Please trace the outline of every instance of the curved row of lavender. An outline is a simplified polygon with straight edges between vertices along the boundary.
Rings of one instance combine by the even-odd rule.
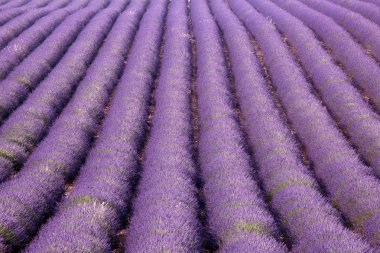
[[[286,248],[279,242],[274,237],[278,232],[273,218],[269,212],[261,196],[260,190],[252,176],[253,170],[250,164],[250,158],[245,150],[243,145],[244,141],[233,106],[227,75],[227,71],[217,25],[212,16],[205,0],[191,0],[190,5],[191,17],[195,39],[197,63],[196,91],[198,98],[197,102],[199,117],[199,158],[201,169],[201,176],[204,183],[203,189],[209,226],[211,231],[219,240],[220,252],[285,252]]]
[[[331,17],[334,21],[345,29],[353,35],[366,49],[370,51],[379,62],[380,60],[380,30],[378,25],[369,20],[365,18],[361,15],[353,11],[330,2],[327,0],[299,0],[308,6],[320,12],[327,16]]]
[[[0,25],[4,25],[7,22],[11,20],[11,19],[24,13],[27,11],[29,12],[34,10],[35,9],[41,9],[45,7],[49,4],[57,5],[57,3],[59,7],[60,3],[65,3],[62,1],[40,0],[33,0],[22,6],[13,8],[7,9],[3,11],[0,11]],[[67,3],[69,2],[68,0]]]
[[[336,65],[333,58],[324,50],[312,31],[305,26],[298,20],[294,17],[281,14],[281,8],[266,1],[257,1],[252,3],[266,16],[272,18],[277,26],[286,36],[303,65],[307,73],[311,78],[315,87],[320,94],[323,101],[340,124],[344,127],[352,142],[358,147],[358,151],[363,157],[373,168],[376,175],[380,177],[380,118],[363,98],[359,91],[352,85],[350,80],[339,66]]]
[[[380,8],[380,0],[360,0],[362,1],[375,4],[379,6]]]
[[[43,8],[32,10],[12,19],[0,28],[0,48],[8,50],[8,54],[12,54],[12,49],[16,54],[20,49],[11,45],[12,40],[21,42],[19,37],[22,34],[27,41],[21,41],[24,44],[28,45],[32,42],[31,49],[40,43],[42,39],[48,35],[59,23],[64,18],[72,12],[82,7],[83,7],[82,1],[74,2],[70,3],[70,1],[64,0],[51,1],[51,4]],[[32,34],[37,33],[37,36],[34,43]],[[37,28],[42,25],[43,30],[39,32]],[[3,79],[6,73],[1,73],[1,79]],[[58,14],[56,18],[53,17],[52,13],[56,13]],[[7,64],[14,64],[11,62]],[[43,33],[40,36],[39,33]]]
[[[144,151],[144,158],[141,176],[133,206],[133,214],[130,224],[127,228],[127,235],[125,241],[125,252],[201,252],[200,246],[198,212],[198,204],[196,196],[196,189],[194,180],[196,171],[192,158],[191,145],[191,115],[190,104],[191,70],[190,36],[188,27],[187,0],[177,0],[171,2],[167,18],[165,38],[161,68],[158,81],[158,86],[154,93],[155,105],[150,135]],[[146,111],[146,102],[143,108],[139,105],[134,107],[133,113],[138,115]],[[133,130],[138,132],[144,122],[141,122],[139,127]],[[135,95],[136,99],[146,101],[146,99],[141,99]],[[131,86],[126,92],[132,90]],[[131,94],[137,94],[134,90]]]
[[[287,237],[291,243],[295,252],[365,252],[370,250],[370,246],[358,236],[345,228],[336,211],[324,198],[319,191],[318,184],[306,167],[302,164],[296,142],[284,123],[275,105],[261,73],[260,66],[253,51],[252,45],[246,31],[223,0],[211,0],[212,8],[223,32],[228,48],[233,71],[237,95],[242,111],[249,141],[253,149],[256,162],[258,166],[258,174],[262,180],[264,188],[271,201],[270,203],[274,210],[279,214],[281,223],[289,233]],[[229,5],[236,14],[247,26],[260,32],[264,32],[267,25],[267,20],[257,12],[244,0],[232,0]]]
[[[380,8],[374,4],[373,3],[369,3],[353,0],[329,0],[329,1],[334,3],[351,10],[358,13],[372,21],[378,25],[380,25]]]
[[[313,168],[316,176],[323,184],[333,205],[338,208],[351,223],[355,230],[359,232],[375,247],[380,246],[380,240],[377,236],[380,230],[380,185],[378,179],[372,175],[372,170],[363,164],[329,115],[327,111],[313,94],[310,85],[306,80],[301,70],[294,60],[292,55],[284,43],[280,35],[272,23],[268,22],[265,26],[254,29],[249,27],[264,55],[264,61],[288,118],[304,145],[307,153],[313,163]],[[250,0],[254,6],[260,1]]]
[[[18,107],[29,94],[46,76],[55,66],[70,46],[75,40],[78,35],[83,28],[95,14],[105,7],[109,2],[109,0],[98,0],[91,2],[89,6],[74,13],[66,19],[55,29],[53,33],[49,36],[17,66],[9,73],[5,79],[0,82],[0,86],[2,90],[0,97],[0,122],[5,120],[12,111]],[[8,54],[2,55],[0,51],[0,60],[3,58],[8,59],[10,58]],[[108,6],[111,11],[113,6]],[[51,45],[55,45],[53,48]]]
[[[117,87],[107,116],[103,124],[101,133],[87,158],[85,165],[81,168],[79,177],[74,183],[72,192],[61,204],[57,214],[42,228],[38,237],[28,247],[27,252],[45,252],[52,248],[60,252],[106,252],[110,251],[112,238],[115,237],[127,213],[127,205],[131,195],[131,181],[136,173],[139,148],[143,139],[144,127],[146,123],[151,88],[153,83],[154,71],[157,67],[164,16],[166,12],[167,0],[151,2],[141,22],[140,27],[128,56],[128,60],[122,77]],[[123,43],[128,35],[124,33],[125,19],[131,13],[137,13],[140,17],[147,1],[134,1],[124,14],[124,18],[119,19],[115,25],[114,35],[121,34],[119,43]]]
[[[12,0],[0,0],[0,7],[2,8],[7,5],[7,3],[11,1]]]
[[[108,45],[101,48],[99,54],[89,68],[85,77],[81,82],[73,97],[50,129],[49,133],[39,145],[23,167],[22,171],[13,178],[0,186],[0,236],[3,247],[9,246],[11,250],[22,246],[28,241],[48,216],[62,195],[65,182],[77,172],[79,166],[87,153],[99,122],[103,114],[103,110],[108,100],[109,96],[121,73],[128,48],[128,42],[120,44],[108,43]],[[122,11],[126,5],[127,0],[113,0],[113,7]]]
[[[380,86],[378,85],[380,82],[380,68],[374,59],[367,55],[362,47],[354,41],[350,34],[337,24],[335,23],[333,19],[314,10],[308,7],[304,4],[300,2],[291,0],[274,0],[272,1],[302,21],[306,25],[308,26],[322,39],[326,46],[330,48],[332,54],[337,61],[342,64],[346,72],[355,82],[359,86],[366,91],[366,93],[379,111],[380,111]]]
[[[0,51],[0,73],[1,79],[4,79],[13,68],[18,64],[35,48],[70,14],[74,12],[83,7],[83,3],[81,1],[64,8],[60,9],[56,11],[52,12],[48,15],[42,18],[33,26],[28,29],[16,38],[11,41],[7,46]],[[20,82],[25,82],[27,86],[27,80],[25,81],[20,76]]]
[[[88,24],[84,29],[81,25],[73,26],[65,26],[67,23],[63,22],[63,27],[66,31],[68,27],[74,31],[75,26],[80,33],[75,41],[70,47],[58,64],[40,84],[27,100],[15,111],[11,114],[9,119],[0,127],[0,181],[5,181],[17,167],[23,164],[33,150],[35,145],[39,142],[46,132],[49,126],[60,111],[65,105],[86,71],[88,66],[94,58],[103,41],[104,37],[111,28],[109,23],[119,14],[120,10],[112,8],[112,4],[100,11]],[[24,70],[34,62],[38,64],[39,56],[49,52],[50,43],[41,45],[37,54],[32,53],[24,62],[29,63],[24,66],[16,67],[15,71],[17,74],[17,69]],[[53,39],[59,42],[62,37],[62,32],[58,28],[56,33],[52,35]],[[37,76],[42,73],[37,70],[35,72]],[[28,93],[28,89],[24,89],[24,93]],[[77,19],[72,19],[70,22],[75,22]],[[35,65],[32,65],[31,70],[33,70]],[[49,37],[46,42],[50,41]]]
[[[0,8],[1,8],[0,10],[7,9],[7,5],[8,6],[10,2],[12,2],[11,0],[0,0]],[[22,2],[18,5],[20,5],[24,4],[28,1],[26,0],[15,0],[14,2]],[[18,7],[16,3],[16,6],[12,7],[14,8]]]
[[[4,10],[6,9],[18,7],[23,5],[27,4],[29,0],[8,0],[4,5],[0,6],[0,10]]]

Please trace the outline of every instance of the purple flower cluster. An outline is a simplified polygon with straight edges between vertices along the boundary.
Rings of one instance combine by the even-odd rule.
[[[141,177],[136,198],[133,207],[133,214],[125,242],[125,252],[200,252],[198,214],[198,205],[196,195],[196,190],[193,180],[195,176],[195,168],[192,160],[191,145],[191,112],[190,108],[191,66],[190,36],[188,27],[187,6],[187,1],[183,0],[171,1],[166,24],[165,42],[163,53],[162,66],[155,95],[155,107],[150,136],[144,151],[144,158]],[[135,114],[146,109],[137,107]]]
[[[330,17],[337,23],[349,32],[367,49],[375,56],[377,60],[380,60],[380,31],[379,26],[355,12],[330,2],[326,0],[299,0],[308,6]]]
[[[76,12],[63,21],[54,31],[50,36],[45,39],[43,43],[36,48],[33,52],[11,71],[4,80],[0,82],[0,86],[2,90],[0,97],[0,121],[4,120],[12,110],[16,108],[35,87],[51,70],[57,63],[68,48],[75,40],[77,36],[90,19],[107,4],[108,0],[93,1],[88,7]],[[8,59],[25,57],[25,50],[29,50],[28,44],[31,42],[27,38],[24,51],[19,42],[14,42],[20,46],[20,51],[15,50],[3,51],[0,52],[0,60],[4,58],[3,64],[0,63],[0,68],[9,70],[13,64],[7,63]],[[36,28],[41,35],[41,29]],[[22,41],[22,34],[18,38]],[[12,41],[10,47],[14,47]],[[53,48],[51,45],[55,45]]]
[[[329,1],[356,12],[360,14],[379,25],[380,25],[380,8],[374,4],[353,0],[329,0]]]
[[[326,104],[331,112],[337,119],[340,124],[345,128],[353,143],[358,147],[359,151],[370,165],[374,168],[374,172],[380,177],[380,118],[363,99],[359,92],[351,83],[349,79],[339,66],[334,63],[334,59],[324,50],[310,29],[303,25],[293,17],[288,17],[285,15],[281,15],[281,8],[262,0],[260,3],[254,3],[260,11],[274,20],[277,26],[286,36],[300,59],[308,74],[311,78],[322,99]]]
[[[273,217],[269,213],[263,200],[260,195],[260,190],[252,176],[252,168],[250,164],[250,159],[244,148],[244,141],[233,106],[227,75],[227,71],[217,25],[213,19],[205,0],[191,0],[191,16],[195,38],[197,63],[197,69],[196,90],[198,98],[199,126],[199,156],[201,168],[201,176],[204,182],[203,189],[209,225],[212,233],[220,240],[220,252],[286,252],[285,247],[274,238],[277,231]]]
[[[362,47],[354,41],[352,37],[341,27],[330,18],[308,7],[304,4],[298,1],[288,0],[271,0],[293,15],[301,20],[315,32],[331,50],[331,52],[335,59],[341,63],[344,67],[346,72],[351,76],[357,85],[364,89],[378,110],[380,111],[380,86],[378,85],[380,82],[380,68],[373,58],[367,55]],[[302,37],[302,34],[297,35]]]
[[[59,109],[64,107],[78,83],[85,73],[88,66],[94,58],[98,49],[101,45],[105,36],[111,28],[113,21],[120,12],[120,8],[116,9],[109,6],[94,17],[85,28],[78,26],[76,30],[81,31],[78,37],[65,54],[63,58],[28,98],[8,119],[0,128],[0,141],[1,145],[0,152],[0,181],[4,180],[14,171],[15,167],[23,163],[27,158],[33,149],[46,132],[50,124],[55,118],[60,110]],[[45,50],[40,51],[40,55],[49,51],[50,43],[47,42]],[[31,53],[32,60],[36,63],[39,59],[35,57]],[[25,66],[29,66],[33,61],[31,61]],[[23,93],[28,93],[26,88]],[[136,25],[137,20],[132,24]],[[127,19],[126,23],[131,23]],[[29,57],[25,61],[29,61]]]
[[[69,178],[75,174],[79,166],[87,153],[111,91],[116,84],[122,70],[131,35],[123,36],[119,32],[114,34],[116,38],[109,37],[110,42],[104,44],[96,58],[89,68],[85,77],[79,85],[73,97],[50,129],[49,133],[30,157],[24,166],[22,171],[13,178],[0,186],[0,236],[5,244],[13,248],[23,246],[33,235],[52,210],[62,194],[65,183]],[[127,1],[118,1],[113,5],[123,10]],[[125,29],[132,33],[134,29]]]
[[[259,170],[259,175],[263,182],[264,189],[270,198],[272,207],[280,216],[282,224],[289,232],[293,247],[296,252],[326,252],[330,251],[343,252],[364,252],[370,250],[369,245],[358,236],[344,227],[336,212],[320,193],[316,182],[300,159],[299,152],[293,137],[285,125],[275,105],[264,80],[262,76],[258,61],[254,55],[252,45],[245,30],[233,14],[221,0],[212,0],[212,5],[215,15],[222,30],[227,44],[234,75],[237,96],[240,103],[249,141],[252,147]],[[244,0],[234,0],[230,2],[231,8],[250,30],[254,31],[255,36],[260,33],[262,37],[269,33],[273,32],[273,28],[268,21]],[[276,48],[284,47],[281,42]]]
[[[313,163],[316,175],[326,188],[331,201],[345,216],[352,224],[356,231],[360,231],[373,246],[379,246],[380,241],[377,235],[380,230],[380,186],[377,179],[373,176],[371,169],[362,164],[355,152],[334,123],[327,111],[313,94],[310,86],[303,75],[273,24],[267,22],[266,29],[250,29],[254,36],[264,55],[264,61],[289,120],[303,143],[309,156]],[[254,6],[259,5],[259,1],[249,0]],[[286,12],[278,11],[279,15],[286,15]]]

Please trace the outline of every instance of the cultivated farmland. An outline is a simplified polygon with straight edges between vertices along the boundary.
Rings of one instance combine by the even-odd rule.
[[[0,0],[0,253],[16,252],[35,253],[187,253],[203,252],[208,253],[286,253],[380,253],[380,0]]]

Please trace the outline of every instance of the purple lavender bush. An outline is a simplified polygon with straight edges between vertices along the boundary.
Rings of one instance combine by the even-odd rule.
[[[331,49],[331,53],[338,62],[343,65],[346,73],[351,76],[355,83],[359,86],[366,92],[378,111],[380,111],[380,86],[377,84],[380,83],[380,68],[374,59],[366,54],[363,47],[361,46],[353,40],[352,36],[330,18],[308,7],[304,4],[300,2],[291,0],[274,0],[272,1],[303,22],[317,34],[323,41],[327,47]]]
[[[59,8],[61,5],[51,5],[52,8],[48,7],[31,11],[17,17],[0,28],[0,47],[1,49],[0,54],[2,58],[2,63],[0,66],[0,78],[4,79],[8,72],[44,40],[68,15],[84,7],[89,1],[87,0],[79,0],[71,3],[63,8]]]
[[[236,90],[248,135],[249,142],[252,146],[258,167],[258,173],[274,210],[280,215],[280,221],[287,231],[293,250],[297,252],[362,252],[370,250],[369,245],[358,236],[345,228],[336,211],[329,205],[321,194],[317,183],[308,170],[302,163],[294,138],[286,126],[277,110],[261,73],[259,62],[254,55],[252,46],[246,31],[226,5],[220,0],[211,1],[214,12],[225,38],[233,70]],[[267,33],[268,21],[262,15],[257,12],[244,0],[229,1],[231,8],[249,29],[254,29],[263,34]]]
[[[281,15],[282,10],[278,7],[266,1],[262,1],[253,3],[264,15],[273,19],[276,25],[284,34],[302,63],[307,73],[311,78],[316,89],[332,114],[345,129],[352,142],[358,147],[358,151],[363,157],[373,168],[376,175],[380,177],[380,117],[375,113],[367,102],[363,100],[362,96],[358,90],[352,85],[351,81],[339,66],[335,64],[334,60],[323,48],[310,29],[305,26],[295,18],[288,15]]]
[[[0,25],[3,25],[12,19],[25,13],[26,12],[30,12],[35,10],[36,9],[40,10],[43,9],[52,8],[52,10],[62,7],[66,5],[71,1],[69,0],[56,0],[52,1],[48,0],[33,0],[35,1],[31,1],[24,5],[19,7],[11,8],[7,9],[3,11],[0,11]]]
[[[372,21],[378,25],[380,25],[380,8],[374,4],[372,3],[368,3],[360,1],[350,0],[329,0],[329,1],[334,3],[351,10],[358,13]]]
[[[4,122],[0,129],[1,156],[0,169],[0,181],[4,181],[17,167],[24,162],[32,151],[34,147],[45,134],[49,126],[54,119],[67,102],[81,79],[85,73],[89,65],[94,58],[106,35],[111,28],[116,17],[122,9],[120,8],[116,9],[109,6],[97,14],[88,24],[85,28],[78,27],[78,31],[81,31],[77,38],[57,65],[30,96],[17,110],[13,112],[8,120]],[[123,15],[128,17],[123,21],[128,24],[130,23],[135,26],[138,19],[132,22],[130,15]],[[40,51],[40,53],[49,52],[45,49]],[[49,47],[49,42],[45,47]],[[29,61],[28,57],[25,61]],[[34,62],[38,62],[37,58]]]
[[[25,98],[35,87],[51,70],[61,58],[68,48],[75,40],[77,36],[83,28],[97,12],[101,10],[109,0],[92,1],[93,4],[76,12],[70,16],[59,25],[55,31],[26,58],[10,72],[4,80],[0,82],[0,86],[2,90],[0,97],[0,121],[3,121]],[[8,60],[14,57],[25,56],[25,52],[20,51],[15,54],[9,54],[5,51],[0,51],[0,59],[3,57]],[[14,65],[5,63],[2,66],[7,69]],[[27,44],[31,41],[26,39]],[[54,43],[54,47],[50,46]],[[40,31],[38,27],[36,29]],[[21,38],[22,36],[17,37]]]
[[[309,157],[313,163],[316,176],[324,185],[329,195],[330,200],[334,206],[340,210],[351,223],[355,230],[360,232],[373,246],[378,247],[379,241],[376,235],[380,228],[379,212],[380,198],[380,186],[377,179],[372,175],[372,171],[361,162],[353,149],[330,117],[327,111],[313,94],[301,70],[296,64],[290,52],[272,23],[268,22],[266,31],[255,29],[250,29],[264,55],[264,61],[288,118],[305,147]],[[259,1],[249,0],[255,5]]]
[[[85,77],[79,85],[72,99],[52,126],[48,134],[35,150],[23,167],[24,169],[10,180],[0,186],[0,207],[1,211],[0,220],[2,229],[0,235],[5,245],[9,245],[13,249],[24,246],[48,216],[63,193],[65,182],[77,172],[79,166],[87,153],[111,91],[116,84],[122,70],[130,39],[133,29],[125,29],[130,32],[127,36],[115,35],[119,39],[124,39],[120,44],[113,40],[106,46],[102,47],[98,55],[89,68]],[[116,5],[123,9],[127,2],[119,1]]]
[[[167,1],[157,1],[151,3],[141,22],[139,31],[129,54],[126,68],[113,98],[109,112],[102,127],[102,131],[88,157],[85,164],[81,170],[78,178],[75,182],[73,190],[60,206],[58,213],[42,229],[38,237],[28,248],[26,252],[40,252],[46,250],[54,245],[66,252],[80,252],[84,249],[91,249],[91,252],[102,252],[110,250],[111,238],[115,236],[115,232],[121,227],[122,219],[126,215],[127,203],[131,194],[130,182],[136,173],[137,161],[137,153],[143,137],[143,131],[147,116],[149,97],[153,81],[153,70],[157,68],[158,63],[159,43],[163,27],[163,20],[166,10]],[[141,13],[144,9],[144,1],[132,1],[131,9],[127,9],[125,16],[135,12]],[[126,24],[120,18],[120,22],[115,25],[119,28],[112,34],[117,36]],[[76,227],[79,219],[87,220],[85,224],[73,232],[71,228]],[[78,237],[83,239],[78,242]]]
[[[190,36],[188,27],[187,6],[187,1],[183,0],[171,1],[167,19],[162,63],[158,81],[158,86],[155,92],[155,107],[153,117],[152,126],[147,144],[144,151],[144,158],[141,176],[133,206],[133,214],[130,224],[127,228],[127,236],[125,242],[125,252],[200,252],[198,212],[198,205],[194,181],[195,173],[195,167],[192,160],[191,143],[191,117],[190,104],[191,66]]]
[[[380,30],[378,26],[371,21],[365,18],[361,15],[355,12],[330,2],[326,0],[299,0],[314,9],[332,18],[335,22],[341,26],[349,32],[368,50],[375,56],[377,60],[380,60]]]
[[[219,240],[220,252],[286,252],[285,247],[273,237],[278,233],[273,217],[268,211],[262,198],[259,188],[253,179],[249,156],[244,150],[242,133],[233,108],[226,67],[218,28],[205,1],[201,0],[192,0],[191,5],[191,15],[196,47],[197,67],[196,90],[198,98],[197,104],[199,111],[199,157],[201,168],[201,176],[204,182],[203,190],[205,198],[206,209],[208,216],[208,221],[211,231]]]
[[[80,169],[80,175],[74,183],[73,190],[60,206],[58,212],[41,230],[38,236],[29,246],[26,251],[31,252],[47,251],[51,248],[55,248],[62,252],[82,252],[86,250],[93,252],[111,251],[111,239],[120,228],[122,218],[126,216],[127,203],[131,193],[130,181],[136,173],[138,148],[141,144],[146,120],[151,87],[153,82],[153,74],[151,70],[156,68],[158,62],[159,44],[163,26],[163,20],[166,10],[166,1],[151,2],[141,24],[128,57],[128,61],[122,78],[117,87],[107,116],[103,124],[101,133],[89,155],[84,166]],[[123,15],[136,14],[141,17],[147,1],[133,1]],[[120,18],[115,25],[115,29],[111,32],[115,35],[122,34],[125,27],[125,18]],[[125,34],[120,37],[119,44],[126,40]],[[77,226],[79,219],[81,225]],[[143,77],[139,73],[144,73]]]

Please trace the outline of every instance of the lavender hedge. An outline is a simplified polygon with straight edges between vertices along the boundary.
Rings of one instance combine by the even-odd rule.
[[[196,189],[193,180],[195,176],[195,168],[192,160],[191,143],[191,116],[190,105],[191,67],[190,35],[188,30],[187,1],[178,0],[171,3],[166,25],[165,43],[163,53],[162,65],[158,82],[158,86],[155,92],[155,107],[150,136],[144,152],[144,158],[141,177],[136,198],[133,207],[133,213],[125,242],[125,252],[200,252],[199,225],[197,220],[198,210],[198,205],[196,197]],[[137,111],[147,111],[145,107]]]
[[[351,76],[357,85],[364,89],[378,110],[380,111],[380,86],[378,85],[380,82],[380,68],[375,61],[375,60],[366,54],[361,46],[357,44],[347,32],[330,18],[316,11],[297,1],[289,0],[285,2],[282,0],[272,0],[278,5],[289,12],[296,17],[301,20],[315,32],[323,41],[327,47],[331,48],[331,52],[335,59],[341,63],[345,69],[345,72]]]
[[[16,17],[24,13],[25,11],[25,9],[21,8],[16,8],[12,9],[6,10],[0,12],[1,16],[0,17],[0,25],[3,26],[3,25],[11,20]]]
[[[35,87],[51,70],[59,61],[63,55],[75,40],[77,36],[90,19],[107,4],[108,0],[101,0],[99,1],[92,1],[93,5],[87,7],[74,13],[66,19],[56,28],[52,34],[15,68],[10,72],[4,80],[0,82],[0,86],[2,90],[0,97],[0,121],[3,121],[27,96]],[[22,52],[13,54],[12,52],[12,58],[6,51],[4,55],[0,53],[0,59],[18,58],[25,56]],[[11,68],[13,64],[3,63],[3,70]],[[54,47],[50,46],[53,44],[57,46]]]
[[[294,49],[312,80],[321,97],[340,124],[344,127],[352,142],[357,146],[359,151],[366,160],[373,168],[376,175],[380,176],[380,118],[363,99],[357,88],[353,87],[349,79],[326,51],[322,47],[319,42],[315,37],[312,31],[293,18],[285,15],[281,15],[282,10],[264,1],[259,3],[254,3],[257,8],[267,16],[272,17],[278,28],[284,33]]]
[[[33,235],[52,210],[62,194],[65,182],[76,173],[89,148],[110,93],[117,81],[123,66],[125,57],[128,47],[128,43],[124,41],[119,44],[111,43],[101,48],[99,54],[91,65],[85,77],[81,82],[72,99],[50,129],[49,133],[30,157],[24,166],[22,171],[13,178],[0,186],[0,236],[4,245],[10,245],[12,249],[23,246]]]
[[[263,182],[263,186],[271,200],[271,206],[280,215],[282,223],[289,233],[294,252],[365,252],[370,250],[369,245],[358,236],[345,228],[336,211],[326,201],[319,191],[317,183],[306,167],[302,163],[294,138],[279,115],[261,72],[259,64],[254,54],[251,42],[244,28],[224,3],[220,0],[212,0],[212,6],[226,40],[235,79],[236,92],[240,103],[249,140],[252,147],[259,170],[259,175]],[[274,29],[269,24],[268,20],[256,11],[244,0],[229,1],[231,8],[250,30],[254,30],[263,37]],[[280,44],[270,50],[276,50],[283,45]]]
[[[325,0],[300,0],[300,1],[314,9],[332,18],[336,22],[349,32],[367,49],[375,56],[378,61],[380,61],[380,31],[379,26],[355,12]]]
[[[84,29],[78,25],[78,32],[83,30],[59,63],[44,80],[40,83],[38,87],[31,95],[10,117],[0,128],[0,181],[4,181],[14,170],[18,166],[24,162],[32,151],[34,146],[36,145],[46,132],[49,126],[54,119],[67,102],[76,86],[83,76],[94,57],[105,36],[111,28],[112,22],[122,9],[116,9],[109,6],[97,14]],[[133,28],[138,19],[133,16],[125,15],[124,21]],[[46,47],[49,47],[50,43],[46,43]],[[67,27],[65,21],[63,27]],[[41,50],[41,52],[47,52],[47,50]],[[67,26],[72,29],[74,26]],[[34,60],[38,63],[38,58]],[[25,94],[29,90],[24,90]]]
[[[375,4],[376,5],[380,7],[380,0],[362,0],[362,1]]]
[[[11,1],[9,0],[0,0],[0,7],[1,7],[5,5],[9,2]]]
[[[15,17],[20,15],[26,12],[27,11],[31,11],[35,8],[42,8],[46,7],[46,5],[50,4],[49,8],[53,7],[50,5],[57,6],[56,8],[58,8],[65,5],[65,1],[59,0],[54,1],[46,0],[35,1],[37,0],[34,1],[30,1],[26,5],[14,8],[7,9],[3,11],[0,11],[0,25],[3,25]],[[67,4],[70,1],[66,1]],[[55,9],[54,6],[53,9]]]
[[[12,0],[0,0],[0,7],[6,6],[6,4],[7,4]]]
[[[259,189],[252,177],[252,169],[248,155],[244,150],[242,134],[238,124],[232,103],[223,51],[216,23],[215,23],[205,0],[191,0],[191,16],[195,38],[197,63],[197,70],[196,89],[198,98],[199,126],[199,157],[201,168],[201,175],[204,182],[203,190],[204,194],[208,221],[211,231],[220,240],[220,252],[286,252],[284,246],[273,237],[278,232],[273,218],[267,210]]]
[[[338,208],[352,224],[355,230],[361,232],[366,239],[375,247],[379,247],[379,239],[377,235],[380,229],[380,196],[380,186],[377,179],[371,175],[371,169],[362,164],[355,152],[332,120],[327,111],[313,94],[301,70],[294,61],[293,57],[283,42],[281,37],[272,24],[268,22],[266,30],[250,29],[254,36],[264,55],[264,61],[283,106],[292,125],[303,143],[310,158],[314,165],[315,174],[324,185],[334,206]],[[254,6],[259,5],[259,1],[249,0]]]
[[[45,21],[49,13],[53,11],[58,11],[58,13],[63,12],[68,8],[70,9],[74,8],[74,10],[83,7],[88,1],[84,0],[84,1],[73,2],[67,6],[66,6],[70,1],[61,1],[61,0],[57,2],[53,1],[52,4],[46,7],[34,10],[29,11],[11,20],[2,26],[0,28],[0,49],[4,49],[8,43],[19,36],[22,32],[27,31],[32,27],[36,30],[35,22],[41,20],[42,17],[45,17]]]
[[[62,252],[107,252],[111,250],[111,238],[115,236],[121,224],[121,218],[126,216],[127,201],[130,197],[130,180],[136,172],[137,158],[137,152],[142,140],[144,126],[146,121],[150,89],[153,79],[153,71],[157,66],[159,45],[167,1],[152,1],[140,24],[140,28],[128,57],[128,61],[122,78],[118,85],[107,116],[103,124],[101,133],[81,170],[78,178],[74,183],[73,190],[60,206],[58,213],[41,230],[38,237],[31,243],[26,252],[39,252],[48,251],[52,248]],[[130,35],[124,32],[125,26],[125,17],[118,20],[113,31],[114,35],[119,36],[118,42],[121,46]],[[125,13],[126,17],[133,13],[138,16],[142,15],[146,1],[134,1]],[[82,221],[78,227],[78,220]],[[109,47],[115,44],[110,42]]]
[[[12,0],[10,1],[9,1],[5,3],[1,6],[0,7],[0,11],[3,10],[9,9],[22,6],[28,3],[29,0]]]
[[[380,8],[374,4],[359,1],[351,0],[329,0],[329,1],[351,10],[360,14],[372,21],[378,25],[380,25]]]
[[[9,43],[4,49],[0,51],[0,79],[8,78],[0,84],[4,92],[2,93],[7,95],[14,85],[6,84],[10,78],[19,83],[16,87],[22,85],[27,86],[34,80],[29,80],[30,77],[26,77],[17,75],[15,76],[9,73],[15,66],[21,62],[25,65],[24,59],[33,51],[35,58],[37,53],[41,54],[41,49],[40,45],[45,45],[43,49],[47,50],[46,45],[48,40],[52,43],[53,38],[61,40],[54,40],[54,44],[67,42],[66,43],[74,40],[79,28],[85,24],[89,19],[93,15],[106,4],[107,0],[92,1],[88,7],[80,10],[86,2],[81,1],[62,9],[52,12],[48,15],[42,18],[31,27]],[[49,59],[45,59],[43,54],[39,56],[39,62],[43,61],[37,65],[41,68],[49,69],[51,63]],[[57,35],[53,36],[49,36],[50,33],[54,32],[57,27],[61,28],[54,34],[63,35],[62,29],[66,31],[66,35],[71,37],[55,38]],[[50,45],[48,52],[42,51],[46,54],[52,51],[61,52],[68,47],[59,48]],[[72,27],[66,27],[63,25],[72,25],[74,29],[68,29]],[[32,65],[29,64],[27,68],[28,70]],[[0,108],[3,108],[4,104],[1,104]]]

